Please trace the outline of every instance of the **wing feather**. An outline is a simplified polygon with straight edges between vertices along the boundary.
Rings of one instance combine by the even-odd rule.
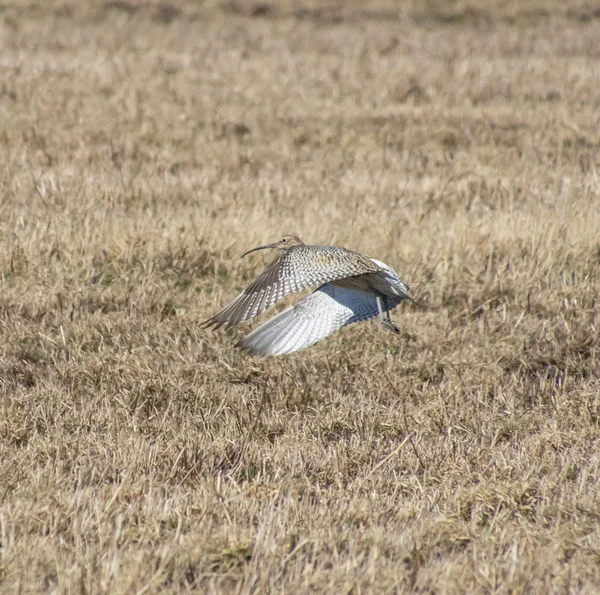
[[[238,347],[252,354],[267,356],[287,354],[306,348],[327,337],[337,330],[350,324],[371,318],[378,315],[376,296],[360,290],[343,288],[327,283],[292,307],[285,310],[259,327],[238,343]],[[388,297],[388,304],[391,309],[406,298],[399,297]]]
[[[319,285],[347,277],[377,272],[382,268],[372,260],[358,253],[343,249],[324,246],[302,246],[293,247],[287,250],[276,260],[245,290],[228,305],[211,318],[201,324],[205,328],[212,326],[217,329],[225,324],[227,328],[257,316],[288,295]]]

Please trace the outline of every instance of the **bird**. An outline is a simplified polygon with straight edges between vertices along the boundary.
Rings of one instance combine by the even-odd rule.
[[[282,253],[236,298],[213,316],[200,324],[202,328],[228,328],[256,317],[288,295],[313,287],[319,286],[314,292],[260,326],[237,343],[236,347],[252,355],[273,356],[289,354],[313,345],[345,326],[377,316],[384,327],[395,333],[401,333],[390,317],[390,310],[406,299],[420,307],[398,275],[390,266],[378,260],[348,249],[322,245],[306,245],[298,236],[286,235],[277,242],[248,250],[241,257],[260,250],[277,249]]]

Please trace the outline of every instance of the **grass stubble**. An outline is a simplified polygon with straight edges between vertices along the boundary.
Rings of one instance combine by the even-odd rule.
[[[599,320],[600,215],[598,78],[600,19],[591,4],[552,1],[527,3],[312,2],[261,3],[29,2],[7,1],[0,8],[0,163],[0,591],[20,593],[349,592],[596,593],[600,587]],[[393,314],[403,333],[397,338],[374,322],[346,329],[304,353],[268,360],[251,359],[231,348],[248,327],[228,333],[203,332],[198,324],[242,289],[264,266],[264,256],[239,261],[241,251],[295,232],[307,242],[340,245],[377,257],[395,267],[427,310],[402,305]]]

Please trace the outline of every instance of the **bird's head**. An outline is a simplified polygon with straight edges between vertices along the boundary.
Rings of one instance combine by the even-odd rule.
[[[299,237],[291,235],[286,235],[277,242],[267,245],[257,247],[246,252],[241,256],[242,258],[248,254],[255,251],[272,248],[282,250],[286,250],[294,246],[299,246],[304,244]]]

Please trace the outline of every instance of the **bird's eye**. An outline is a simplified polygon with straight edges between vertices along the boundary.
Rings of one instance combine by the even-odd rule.
[[[281,243],[285,243],[287,242],[287,238],[282,238]]]

